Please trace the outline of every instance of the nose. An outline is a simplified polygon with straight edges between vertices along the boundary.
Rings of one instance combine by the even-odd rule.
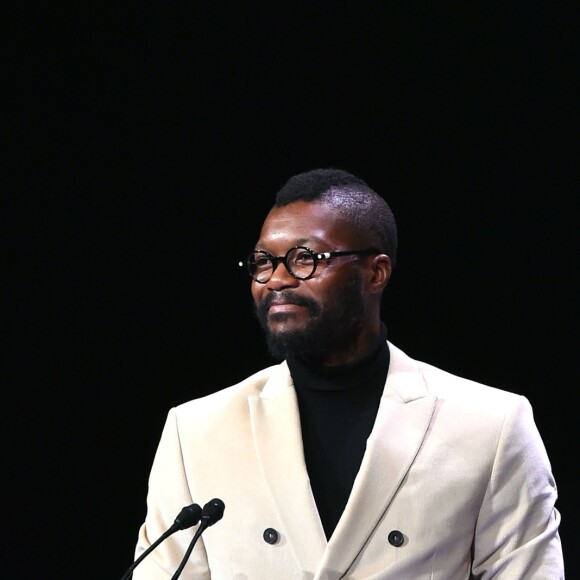
[[[291,274],[290,273],[286,265],[285,261],[279,260],[279,262],[275,265],[270,278],[266,284],[267,288],[273,290],[278,290],[287,287],[296,287],[300,281]]]

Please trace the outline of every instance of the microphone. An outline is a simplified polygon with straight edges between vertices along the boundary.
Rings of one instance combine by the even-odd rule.
[[[218,498],[214,498],[204,505],[201,515],[201,522],[193,537],[191,542],[178,568],[170,580],[177,580],[183,570],[198,539],[207,528],[213,525],[222,518],[225,507],[224,502]]]
[[[203,512],[201,507],[195,503],[183,508],[175,519],[171,527],[167,530],[136,559],[120,580],[127,580],[131,577],[134,570],[148,554],[152,552],[161,542],[177,531],[189,528],[195,525],[200,521]]]

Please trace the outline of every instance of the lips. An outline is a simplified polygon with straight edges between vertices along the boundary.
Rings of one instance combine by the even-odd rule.
[[[293,302],[278,302],[274,301],[269,305],[268,310],[269,313],[283,313],[292,312],[300,308],[304,307]]]
[[[267,295],[261,306],[268,312],[287,312],[294,311],[301,307],[308,307],[309,303],[308,299],[285,292],[281,292],[276,294],[274,293]]]
[[[295,315],[301,310],[308,307],[308,300],[293,295],[289,296],[271,294],[264,300],[262,308],[264,313],[269,317],[282,317]]]

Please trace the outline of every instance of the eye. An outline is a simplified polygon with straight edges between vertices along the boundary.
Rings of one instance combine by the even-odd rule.
[[[270,258],[265,255],[261,254],[255,254],[252,259],[254,267],[258,270],[265,270],[271,268],[272,264]]]
[[[292,259],[293,263],[300,265],[312,265],[314,261],[314,255],[310,251],[298,249]]]

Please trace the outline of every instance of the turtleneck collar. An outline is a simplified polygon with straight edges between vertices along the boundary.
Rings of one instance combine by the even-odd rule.
[[[374,383],[379,376],[384,380],[389,364],[389,352],[387,342],[387,329],[384,323],[381,323],[381,330],[376,342],[368,353],[356,361],[344,365],[329,367],[311,364],[295,357],[288,357],[287,362],[296,389],[313,389],[321,391],[339,391],[362,388]]]

